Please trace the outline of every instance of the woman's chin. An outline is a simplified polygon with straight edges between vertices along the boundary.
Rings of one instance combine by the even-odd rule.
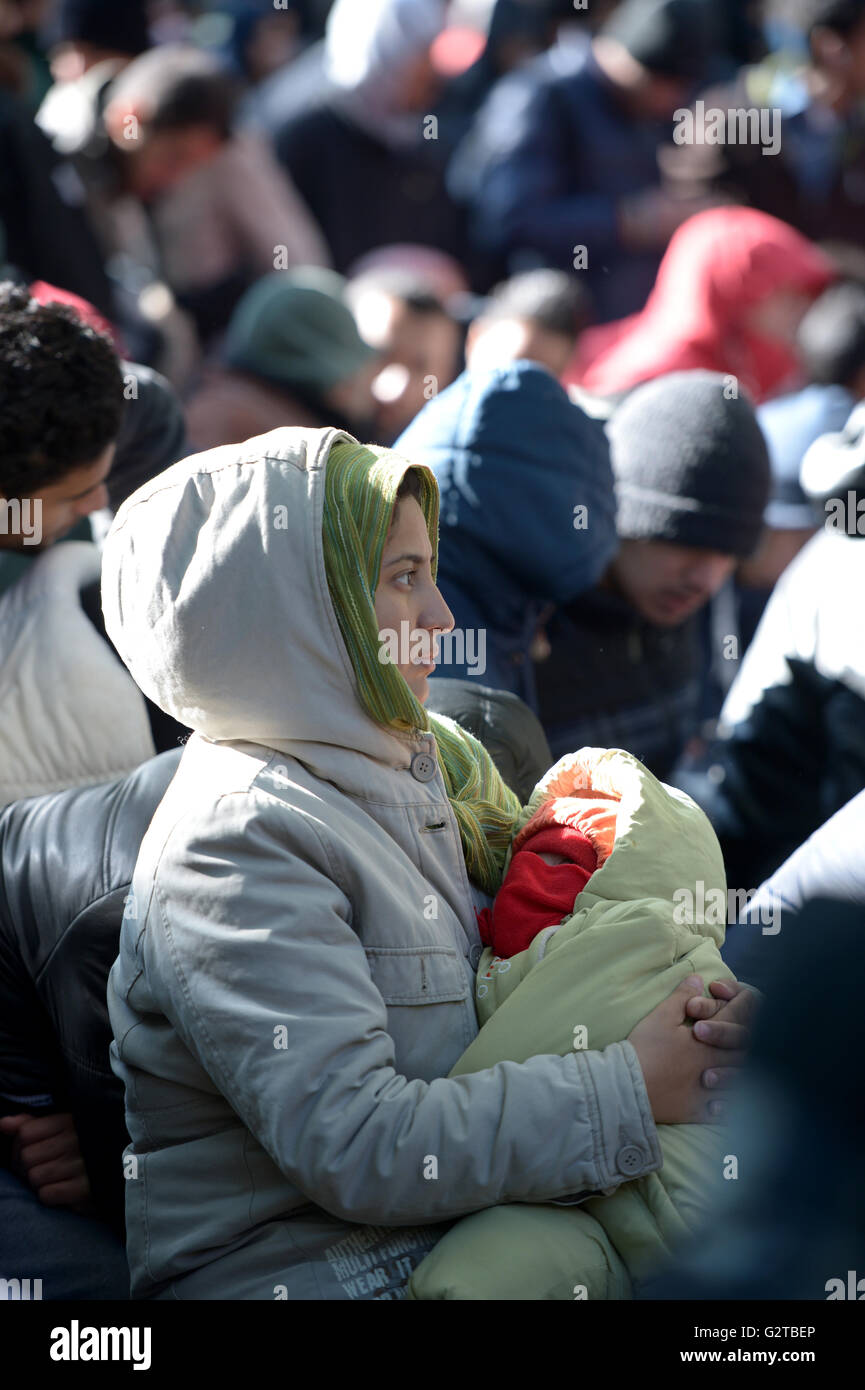
[[[420,704],[424,705],[430,693],[429,686],[429,677],[433,674],[435,667],[427,667],[411,668],[407,671],[403,669],[403,674],[410,689]]]

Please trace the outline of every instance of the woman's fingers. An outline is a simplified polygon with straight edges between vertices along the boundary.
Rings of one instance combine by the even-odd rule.
[[[743,1025],[728,1021],[720,1017],[710,1021],[700,1021],[694,1025],[694,1034],[700,1041],[722,1049],[736,1049],[744,1053],[747,1048],[751,1032]]]
[[[704,996],[695,996],[686,1003],[686,1015],[693,1020],[704,1019],[709,1019],[715,1016],[724,1006],[725,1001],[708,998]]]
[[[716,1066],[704,1072],[702,1078],[702,1085],[708,1089],[719,1090],[730,1087],[741,1075],[740,1069],[736,1067]]]
[[[718,999],[728,1001],[733,999],[744,987],[735,981],[720,980],[710,982],[708,987],[713,996]]]

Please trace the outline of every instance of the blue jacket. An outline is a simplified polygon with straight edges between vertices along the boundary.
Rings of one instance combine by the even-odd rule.
[[[574,272],[576,245],[586,246],[585,280],[601,322],[641,310],[653,286],[662,250],[633,251],[619,241],[617,205],[621,198],[661,186],[657,151],[672,139],[672,122],[636,121],[619,106],[585,42],[560,45],[527,66],[507,75],[493,88],[471,131],[453,157],[448,177],[452,196],[471,205],[473,234],[480,249],[510,256],[531,251],[539,263]]]
[[[461,632],[484,634],[486,666],[456,660],[441,669],[444,676],[483,678],[483,684],[514,692],[536,709],[530,646],[544,605],[569,601],[594,584],[617,549],[614,491],[607,439],[602,424],[585,415],[547,370],[526,361],[485,372],[465,373],[422,410],[394,446],[396,452],[435,471],[441,495],[438,583]],[[459,644],[454,641],[449,655],[459,657]],[[466,635],[465,655],[473,654]]]

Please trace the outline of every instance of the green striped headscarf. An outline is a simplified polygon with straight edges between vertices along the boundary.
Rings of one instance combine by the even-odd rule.
[[[374,606],[381,561],[399,486],[412,465],[390,451],[340,440],[330,450],[325,472],[323,550],[329,590],[355,674],[359,701],[374,721],[402,732],[418,731],[435,735],[446,790],[458,824],[469,877],[492,895],[499,889],[504,862],[521,803],[505,784],[482,744],[465,730],[453,728],[425,710],[395,666],[379,661],[380,644]],[[416,465],[432,552],[432,574],[437,576],[438,486],[432,471]]]

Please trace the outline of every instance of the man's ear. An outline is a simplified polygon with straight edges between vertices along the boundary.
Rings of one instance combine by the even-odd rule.
[[[121,150],[130,150],[139,147],[145,137],[147,114],[140,104],[117,101],[110,101],[104,110],[103,119],[107,133],[113,144]]]

